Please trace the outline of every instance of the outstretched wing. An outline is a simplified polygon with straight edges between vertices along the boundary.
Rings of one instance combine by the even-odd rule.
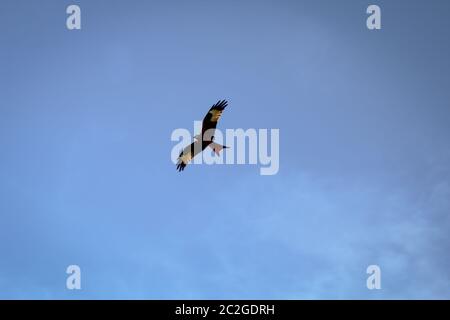
[[[188,146],[183,149],[180,154],[178,158],[177,167],[176,167],[178,171],[183,171],[186,166],[196,155],[202,151],[202,143],[199,141],[195,141]]]
[[[221,100],[212,106],[206,115],[203,120],[202,127],[202,136],[204,141],[207,141],[212,140],[212,137],[216,128],[218,122],[221,116],[223,111],[227,106],[228,102],[225,100]],[[208,133],[206,137],[205,137],[204,133],[208,131]]]

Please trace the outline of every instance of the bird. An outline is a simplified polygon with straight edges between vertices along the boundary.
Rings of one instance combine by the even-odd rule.
[[[229,147],[222,145],[213,142],[215,129],[224,109],[227,107],[228,103],[226,100],[220,100],[213,105],[209,110],[202,122],[201,134],[194,136],[195,141],[181,151],[179,155],[176,168],[179,172],[184,170],[187,165],[194,157],[205,149],[209,146],[218,156],[221,150]]]

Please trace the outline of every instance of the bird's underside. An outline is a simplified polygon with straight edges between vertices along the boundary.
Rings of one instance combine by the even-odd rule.
[[[216,130],[217,123],[221,116],[223,111],[227,106],[227,100],[222,100],[213,105],[208,112],[204,118],[202,124],[201,136],[197,140],[193,142],[182,150],[178,158],[177,167],[176,167],[178,171],[183,171],[187,165],[195,156],[201,152],[206,148],[209,147],[218,155],[222,149],[226,148],[228,147],[213,142],[215,128]]]

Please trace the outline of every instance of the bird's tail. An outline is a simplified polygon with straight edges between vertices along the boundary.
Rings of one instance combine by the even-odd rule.
[[[229,147],[222,145],[221,145],[214,142],[213,142],[208,146],[218,155],[219,155],[221,150]]]

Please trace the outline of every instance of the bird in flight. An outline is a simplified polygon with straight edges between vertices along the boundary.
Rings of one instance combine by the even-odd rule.
[[[217,124],[217,123],[221,116],[223,111],[227,106],[228,102],[225,100],[221,100],[212,106],[204,118],[202,123],[202,127],[201,134],[194,136],[195,141],[193,142],[182,150],[178,158],[177,167],[176,167],[178,171],[183,171],[188,163],[199,153],[209,146],[218,156],[222,149],[226,148],[228,147],[213,142],[214,138],[214,134]]]

